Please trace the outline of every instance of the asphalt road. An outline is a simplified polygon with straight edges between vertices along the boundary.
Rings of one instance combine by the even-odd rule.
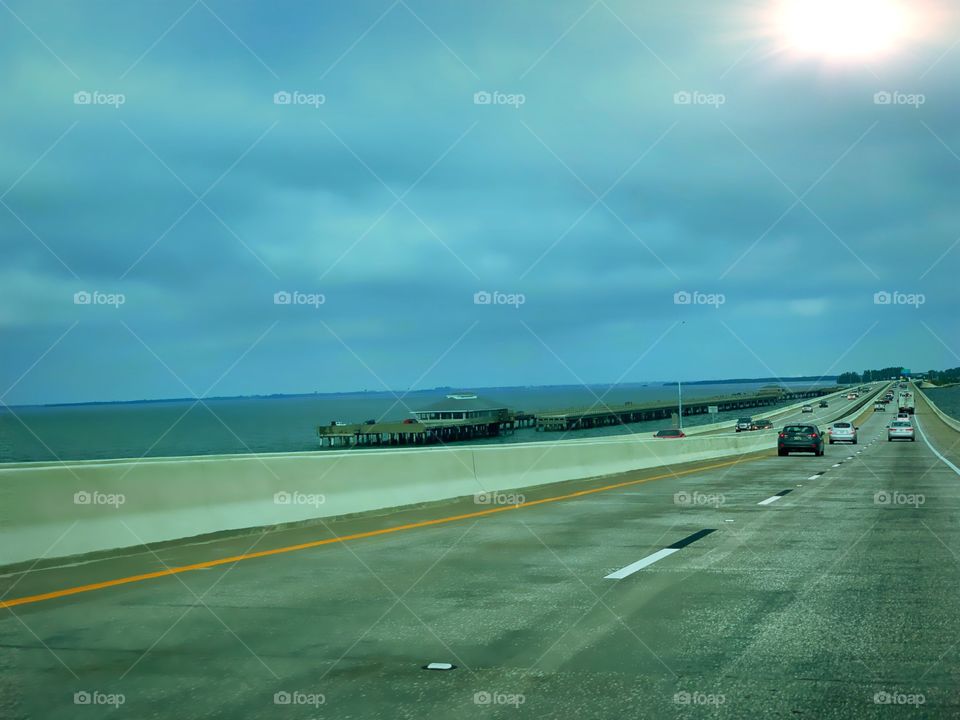
[[[845,415],[853,411],[867,397],[872,397],[873,393],[869,393],[857,399],[849,400],[844,397],[839,399],[833,398],[828,399],[828,408],[821,408],[818,399],[813,399],[808,403],[812,409],[812,413],[805,413],[800,409],[787,410],[779,412],[769,418],[774,426],[773,432],[777,431],[788,423],[795,422],[814,423],[825,427],[834,419]],[[725,435],[736,434],[735,429],[736,420],[732,420],[729,427],[697,434],[708,435]],[[743,416],[752,417],[750,412],[744,411]],[[871,408],[874,403],[870,403]]]
[[[7,601],[243,553],[386,529],[380,534],[23,603],[0,609],[0,718],[387,718],[960,717],[960,478],[924,441],[887,443],[883,432],[891,412],[864,419],[858,446],[828,445],[826,456],[762,454],[533,489],[523,499],[533,501],[588,491],[576,496],[456,519],[484,510],[467,500],[201,544],[177,544],[144,554],[0,577],[0,593]],[[960,466],[960,435],[942,424],[920,401],[917,415],[923,436],[952,464]],[[422,669],[429,662],[453,663],[450,671]]]

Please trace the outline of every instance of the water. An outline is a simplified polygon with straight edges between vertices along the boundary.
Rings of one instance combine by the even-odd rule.
[[[951,417],[960,420],[960,385],[952,387],[939,389],[931,389],[923,391],[936,406],[942,411]]]
[[[124,404],[20,407],[0,411],[0,462],[72,460],[270,452],[310,451],[320,449],[316,428],[334,419],[352,423],[371,419],[399,421],[410,416],[410,412],[444,397],[444,390],[409,393],[401,403],[390,393],[220,399],[207,400],[202,405],[190,400]],[[599,394],[607,404],[639,403],[676,398],[676,387],[652,383],[647,386],[542,387],[479,389],[478,395],[501,402],[510,409],[532,412],[594,405]],[[565,436],[575,438],[651,432],[670,425],[670,419],[625,426],[611,426],[573,432]],[[767,383],[685,386],[684,399],[754,392]],[[479,441],[499,443],[557,440],[563,433],[539,433],[527,427],[511,435]],[[684,418],[685,426],[734,419],[737,413],[722,413],[716,416],[701,415]],[[810,383],[786,383],[790,387],[805,387]]]

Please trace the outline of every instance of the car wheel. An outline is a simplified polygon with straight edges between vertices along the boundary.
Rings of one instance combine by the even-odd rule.
[[[858,442],[855,438],[852,443],[853,445],[857,445],[858,443]]]
[[[911,442],[915,442],[915,437],[913,437],[912,439],[911,437]]]
[[[788,455],[788,453],[787,451],[782,449],[778,449],[778,456],[782,457]]]

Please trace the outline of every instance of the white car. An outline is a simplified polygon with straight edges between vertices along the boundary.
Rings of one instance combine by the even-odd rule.
[[[914,427],[909,420],[901,420],[899,419],[892,422],[888,427],[888,442],[897,439],[903,439],[915,441]]]
[[[828,430],[829,440],[829,444],[833,444],[836,442],[848,442],[852,444],[858,444],[857,433],[858,428],[851,423],[847,422],[835,422]]]
[[[813,409],[812,405],[804,405],[802,408],[802,413],[812,413]]]
[[[735,432],[747,431],[751,430],[753,425],[753,421],[751,417],[742,417],[737,420],[735,427]]]
[[[909,421],[911,416],[907,413],[902,412],[898,412],[897,417],[896,415],[896,420],[904,420]]]

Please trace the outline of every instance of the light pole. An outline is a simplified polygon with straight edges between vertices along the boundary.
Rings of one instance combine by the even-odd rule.
[[[678,417],[679,429],[681,432],[683,428],[682,411],[682,382],[678,379],[677,383],[678,387]],[[682,321],[679,323],[681,326],[685,324],[685,321]]]
[[[678,414],[679,428],[682,432],[683,429],[682,412],[682,386],[681,381],[678,380]]]

